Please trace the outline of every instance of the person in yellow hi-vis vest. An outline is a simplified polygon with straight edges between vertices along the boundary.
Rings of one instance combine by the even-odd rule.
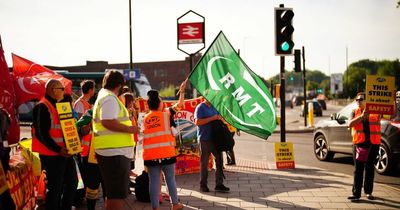
[[[132,135],[139,132],[137,126],[132,126],[128,111],[118,98],[118,96],[125,82],[124,77],[120,72],[112,70],[107,72],[104,76],[102,86],[104,87],[99,91],[98,96],[93,108],[93,120],[94,146],[100,171],[106,190],[106,200],[105,204],[107,210],[115,210],[124,208],[124,200],[129,194],[129,187],[130,164],[133,157],[133,150],[135,143],[132,139]]]

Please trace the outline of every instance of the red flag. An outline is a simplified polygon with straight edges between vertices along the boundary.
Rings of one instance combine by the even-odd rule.
[[[14,91],[10,74],[4,55],[3,47],[0,39],[0,106],[7,111],[11,119],[11,124],[9,130],[8,143],[13,144],[18,142],[20,137],[20,129],[18,119],[16,115],[15,97],[15,93]]]
[[[72,82],[69,80],[47,68],[19,56],[12,54],[13,64],[13,71],[12,73],[13,77],[13,81],[17,98],[17,107],[26,102],[35,99],[40,100],[45,94],[45,85],[48,80],[53,79],[57,79],[62,83],[65,88],[65,93],[72,94]]]

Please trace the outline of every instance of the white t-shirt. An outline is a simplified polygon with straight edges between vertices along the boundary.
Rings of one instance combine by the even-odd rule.
[[[119,114],[120,110],[119,104],[117,100],[119,100],[117,96],[112,92],[104,88],[99,91],[99,95],[102,95],[104,91],[113,95],[109,96],[108,96],[103,99],[99,104],[100,110],[100,120],[107,120],[118,119]],[[132,159],[133,157],[133,148],[134,147],[131,146],[127,147],[108,149],[98,149],[97,148],[96,153],[102,156],[111,156],[122,155],[128,158]]]

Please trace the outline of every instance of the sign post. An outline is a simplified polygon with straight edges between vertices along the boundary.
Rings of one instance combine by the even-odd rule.
[[[200,51],[205,48],[205,18],[199,14],[191,10],[190,10],[184,14],[177,19],[177,48],[181,51],[188,55],[189,55],[189,72],[191,72],[193,68],[193,56]],[[197,91],[193,88],[193,98],[197,97]],[[182,47],[179,45],[184,45]]]

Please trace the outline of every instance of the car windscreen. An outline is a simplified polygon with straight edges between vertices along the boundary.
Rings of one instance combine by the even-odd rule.
[[[349,104],[342,109],[338,112],[339,116],[337,116],[344,120],[346,120],[351,119],[351,115],[353,110],[357,108],[357,103],[355,102],[353,102]]]

